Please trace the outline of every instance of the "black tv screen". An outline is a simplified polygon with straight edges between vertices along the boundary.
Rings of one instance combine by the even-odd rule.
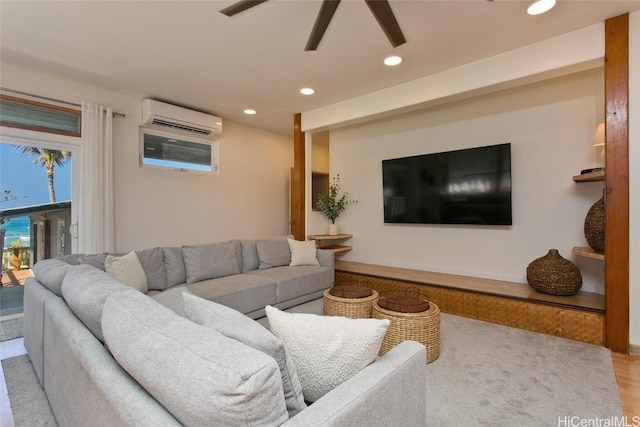
[[[512,225],[511,182],[511,143],[386,160],[382,160],[384,209],[384,223],[436,224]]]

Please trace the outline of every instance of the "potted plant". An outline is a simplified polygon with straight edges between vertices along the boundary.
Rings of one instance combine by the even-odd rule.
[[[337,225],[335,221],[342,211],[346,208],[347,204],[352,203],[352,201],[348,199],[348,193],[341,193],[340,182],[340,176],[338,173],[332,180],[326,193],[322,193],[318,196],[317,207],[330,221],[329,228],[329,235],[337,235],[338,233]]]

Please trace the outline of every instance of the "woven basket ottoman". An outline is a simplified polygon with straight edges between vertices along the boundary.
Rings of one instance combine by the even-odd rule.
[[[330,293],[331,289],[326,289],[323,293],[323,315],[328,316],[341,316],[349,318],[370,318],[372,314],[372,306],[375,300],[377,300],[379,296],[375,290],[371,290],[371,295],[363,298],[346,298],[335,296]]]
[[[406,313],[388,310],[381,307],[374,301],[372,317],[380,319],[390,319],[390,324],[383,341],[379,354],[383,355],[400,343],[407,340],[411,340],[419,342],[426,346],[427,352],[426,363],[430,363],[438,358],[440,353],[440,311],[437,305],[429,301],[429,309],[423,312],[411,313]]]

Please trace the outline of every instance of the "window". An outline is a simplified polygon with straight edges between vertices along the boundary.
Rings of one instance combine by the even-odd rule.
[[[218,141],[210,141],[183,135],[177,133],[165,132],[153,129],[141,127],[140,140],[140,166],[153,166],[169,168],[180,171],[198,171],[218,173]]]
[[[71,136],[80,136],[81,130],[81,112],[75,109],[52,105],[30,100],[2,94],[0,97],[0,125],[10,127]]]

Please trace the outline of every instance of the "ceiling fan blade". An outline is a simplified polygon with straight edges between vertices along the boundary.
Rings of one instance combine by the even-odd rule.
[[[219,12],[229,17],[233,16],[248,9],[258,5],[267,1],[268,0],[241,0],[221,10]]]
[[[406,40],[395,17],[387,0],[365,0],[366,3],[378,22],[384,32],[394,48],[406,43]]]
[[[322,5],[317,17],[313,28],[304,51],[312,51],[316,50],[332,18],[341,0],[323,0]]]

